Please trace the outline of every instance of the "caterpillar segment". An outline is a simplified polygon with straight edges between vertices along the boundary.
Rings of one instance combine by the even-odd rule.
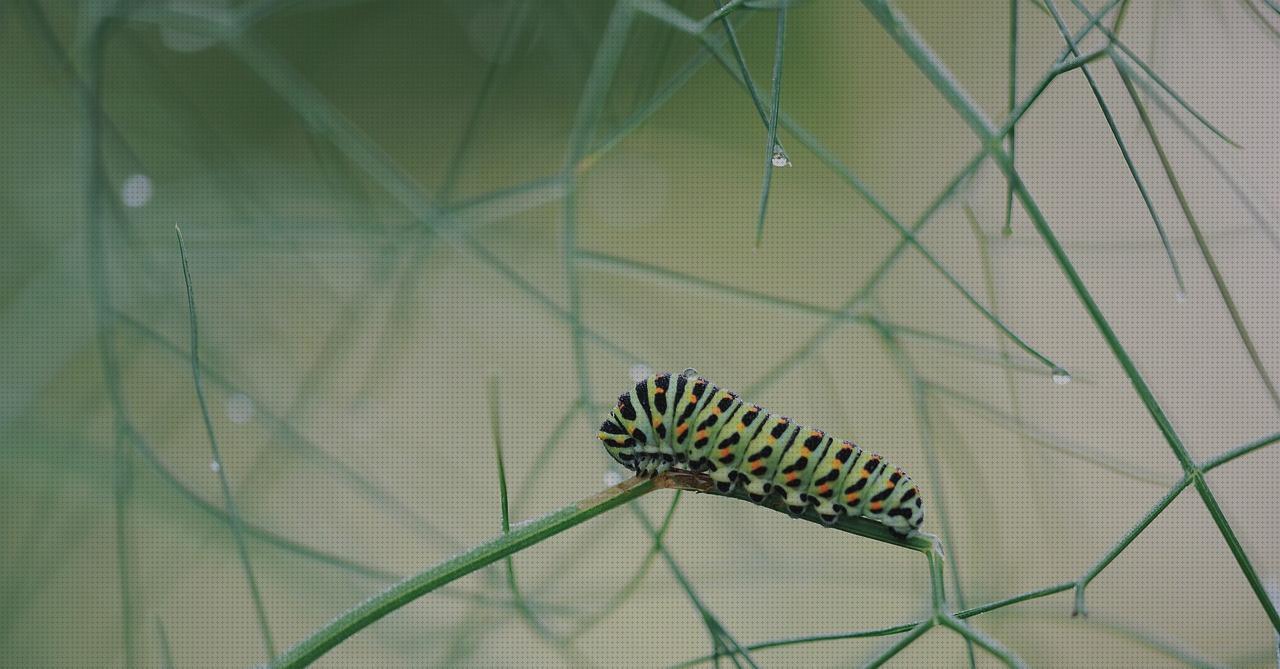
[[[840,441],[831,443],[822,462],[817,468],[812,476],[808,492],[810,503],[823,521],[829,524],[835,522],[845,508],[838,496],[841,491],[841,484],[854,469],[864,453],[863,449],[848,441]]]
[[[858,449],[859,453],[843,479],[837,485],[837,495],[833,505],[837,514],[867,515],[867,510],[873,506],[871,498],[880,493],[888,467],[883,457],[869,451]],[[878,503],[882,504],[885,498],[881,498]]]
[[[723,494],[741,485],[752,500],[760,503],[776,491],[792,513],[798,515],[812,507],[825,523],[834,523],[842,516],[861,516],[883,524],[901,536],[921,527],[924,515],[920,489],[903,470],[853,443],[801,425],[784,416],[774,415],[688,370],[682,374],[655,374],[636,384],[632,392],[623,394],[600,428],[599,436],[608,454],[623,466],[647,477],[674,468],[706,474]]]
[[[743,404],[741,399],[731,391],[713,387],[708,391],[710,398],[697,414],[693,424],[694,431],[688,453],[689,469],[695,472],[705,472],[713,468],[712,457],[713,445],[718,444],[721,429]]]
[[[798,426],[791,445],[782,455],[774,473],[774,486],[781,491],[790,512],[795,515],[801,515],[808,506],[809,499],[807,482],[822,461],[829,446],[834,443],[834,439],[820,430],[813,430]]]
[[[709,477],[716,482],[717,491],[727,494],[733,490],[744,476],[741,470],[741,465],[745,460],[746,448],[765,424],[769,422],[769,414],[758,405],[741,403],[734,415],[727,419],[721,429],[710,456],[712,468],[709,472]]]
[[[689,378],[682,375],[677,377],[673,415],[672,449],[675,457],[675,466],[688,469],[691,459],[690,454],[696,440],[697,428],[697,420],[700,413],[712,400],[716,390],[707,380],[700,377]]]
[[[771,415],[762,425],[759,431],[747,446],[742,463],[738,469],[740,475],[739,480],[751,499],[759,504],[771,493],[774,486],[773,477],[780,459],[793,443],[800,426],[786,417]]]

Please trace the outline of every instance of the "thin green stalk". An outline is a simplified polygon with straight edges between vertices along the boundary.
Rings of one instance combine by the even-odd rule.
[[[1194,486],[1214,522],[1227,544],[1229,549],[1276,632],[1280,635],[1280,617],[1275,604],[1244,550],[1202,475],[1198,474],[1192,478]]]
[[[555,425],[536,456],[532,465],[520,481],[515,495],[514,506],[520,508],[528,499],[533,490],[533,484],[540,480],[542,473],[550,463],[553,452],[582,410],[582,406],[575,401]]]
[[[1260,24],[1274,37],[1280,40],[1280,29],[1270,23],[1254,3],[1250,0],[1239,0],[1247,8],[1257,21]]]
[[[1228,451],[1205,462],[1200,468],[1202,472],[1208,472],[1228,462],[1257,450],[1275,443],[1280,442],[1280,432],[1249,443]]]
[[[1012,605],[1045,597],[1072,589],[1076,586],[1074,582],[1064,582],[1042,588],[967,609],[954,614],[955,618],[965,619]]]
[[[731,1],[721,6],[717,1],[718,9],[699,22],[702,31],[706,31],[710,25],[719,20],[723,19],[743,6],[747,0],[729,0]]]
[[[574,640],[593,629],[624,604],[636,591],[651,568],[660,551],[660,546],[669,529],[683,491],[677,490],[653,538],[653,542],[641,563],[629,579],[604,606],[584,618],[567,636],[567,640]]]
[[[115,535],[118,587],[121,600],[122,632],[124,643],[126,666],[134,666],[138,656],[137,652],[134,626],[135,612],[129,556],[129,537],[127,521],[127,511],[132,485],[132,465],[122,428],[116,427],[115,452],[116,469],[113,490],[115,505]]]
[[[714,644],[726,647],[730,652],[730,658],[737,665],[739,657],[754,669],[759,668],[749,653],[724,626],[709,608],[704,603],[683,571],[663,542],[657,530],[643,510],[633,505],[632,510],[654,542],[654,546],[667,564],[670,571],[677,582],[697,611],[708,629]]]
[[[419,514],[398,499],[388,490],[356,471],[349,465],[321,448],[293,427],[290,422],[274,413],[261,401],[202,361],[201,368],[203,378],[219,386],[228,394],[242,393],[254,400],[254,419],[262,421],[281,437],[284,445],[296,449],[305,457],[315,458],[342,478],[348,486],[358,491],[366,499],[383,508],[387,514],[424,537],[441,542],[450,550],[461,549],[457,539],[443,530],[435,527]],[[184,360],[189,358],[190,352],[160,333],[121,311],[112,311],[117,322],[131,330],[139,337]]]
[[[1156,151],[1172,189],[1195,239],[1202,256],[1211,273],[1219,293],[1256,372],[1263,383],[1276,409],[1280,412],[1280,396],[1244,324],[1243,319],[1197,221],[1160,140],[1149,115],[1131,79],[1131,74],[1126,67],[1117,63],[1117,70],[1131,98]]]
[[[1191,482],[1191,477],[1185,477],[1167,492],[1115,545],[1085,573],[1076,582],[1073,616],[1085,614],[1084,598],[1086,586],[1099,574],[1137,538],[1180,494]]]
[[[767,130],[764,163],[764,173],[755,239],[757,248],[762,245],[767,207],[775,166],[786,166],[777,141],[777,134],[786,25],[787,8],[783,6],[777,10],[777,22],[774,61],[772,77],[772,101]]]
[[[897,218],[857,175],[832,154],[820,146],[806,133],[802,134],[792,127],[791,131],[825,163],[848,184],[899,233],[905,242],[916,250],[980,315],[998,329],[1016,345],[1051,369],[1060,369],[1060,365],[1041,353],[1018,335],[984,305],[919,241],[915,231],[902,224]],[[922,223],[912,227],[917,229]]]
[[[999,315],[999,310],[990,250],[990,243],[970,206],[964,202],[962,208],[973,232],[977,246],[982,269],[985,292],[993,313]],[[1008,352],[1006,339],[997,337],[996,341],[1001,360],[1006,364],[1005,377],[1012,415],[1020,418],[1020,404],[1018,400],[1013,372],[1010,367],[1011,359]],[[1012,147],[1012,134],[1010,134],[1010,160],[1014,159]],[[1007,189],[1010,207],[1012,200],[1012,186]],[[1010,230],[1008,226],[1008,218],[1006,218],[1006,230]],[[1019,1],[1013,0],[1014,6]]]
[[[176,667],[169,639],[163,622],[158,618],[155,621],[155,627],[161,655],[161,666],[165,669],[172,669]]]
[[[1248,211],[1260,233],[1266,238],[1273,248],[1280,252],[1280,236],[1271,226],[1268,219],[1230,171],[1174,111],[1149,82],[1139,78],[1134,81],[1160,109],[1168,119],[1172,121],[1183,134],[1210,163],[1220,178],[1230,189],[1235,197]]]
[[[569,323],[577,342],[585,336],[619,355],[631,356],[597,334],[582,327],[573,308],[563,309],[463,231],[447,212],[433,204],[387,154],[346,118],[317,90],[312,86],[285,60],[247,34],[232,31],[225,35],[228,47],[270,87],[290,104],[315,132],[328,137],[343,155],[378,184],[415,218],[416,223],[439,233],[453,246],[471,252],[557,317]],[[571,216],[576,197],[571,180],[565,184],[564,204],[567,216]],[[591,134],[579,131],[573,142],[586,142]],[[207,29],[228,30],[222,26],[203,26]],[[609,45],[613,39],[606,35],[604,44]],[[582,146],[573,151],[581,157]],[[619,10],[630,7],[624,3]]]
[[[724,29],[730,48],[738,67],[738,76],[741,82],[745,85],[763,126],[768,130],[771,124],[770,119],[772,113],[767,110],[749,69],[747,65],[732,23],[728,18],[724,18],[719,21]],[[776,119],[772,122],[773,130],[774,148],[788,164],[789,157],[777,139],[776,126]],[[703,41],[705,49],[709,56],[713,51],[712,47]],[[718,5],[720,0],[714,0]]]
[[[602,36],[578,105],[570,135],[562,175],[565,185],[565,194],[562,210],[563,235],[562,251],[569,296],[568,318],[572,332],[572,347],[579,388],[579,403],[585,406],[590,402],[591,394],[581,322],[582,306],[582,292],[577,273],[577,219],[577,173],[580,162],[587,152],[615,72],[619,64],[635,14],[632,3],[620,3],[614,7]]]
[[[1007,353],[1003,357],[997,352],[939,334],[886,321],[866,315],[850,313],[848,309],[840,310],[817,306],[796,300],[779,297],[709,280],[701,277],[634,260],[581,249],[578,254],[580,264],[602,270],[611,270],[616,274],[623,273],[652,281],[666,279],[687,288],[699,288],[738,300],[746,300],[772,307],[830,319],[837,324],[857,324],[886,330],[897,336],[922,340],[942,345],[981,361],[1004,365],[1010,370],[1039,375],[1043,373],[1042,365],[1013,361]]]
[[[988,149],[1007,178],[1014,182],[1015,191],[1056,261],[1133,385],[1137,393],[1186,472],[1195,465],[1142,376],[1086,287],[1018,173],[1008,161],[1008,157],[994,140],[994,128],[976,103],[899,12],[884,0],[861,0],[877,20],[966,122]]]
[[[943,485],[944,478],[938,461],[929,410],[926,388],[910,358],[901,348],[890,333],[881,331],[882,340],[896,361],[904,377],[911,387],[920,434],[920,441],[924,449],[927,471],[932,486],[931,499],[935,500],[932,504],[931,513],[937,517],[942,541],[948,552],[948,563],[952,576],[958,605],[962,608],[966,606],[950,519],[949,506],[943,502],[947,498]],[[945,591],[938,590],[934,594],[935,613],[940,611],[945,598]],[[971,667],[975,664],[972,641],[966,643]],[[927,555],[932,569],[939,560],[933,552]],[[942,580],[940,573],[930,580],[940,589]]]
[[[1009,37],[1007,115],[1011,116],[1013,111],[1017,104],[1017,69],[1018,47],[1018,9],[1020,0],[1009,0]],[[1013,190],[1011,185],[1006,185],[1005,218],[1002,234],[1007,237],[1012,234],[1012,209],[1014,198]],[[1006,137],[1010,161],[1016,164],[1016,124],[1010,127]]]
[[[746,646],[748,650],[757,651],[796,645],[821,642],[888,636],[909,632],[929,620],[921,620],[903,624],[874,629],[786,638],[760,642]],[[1055,585],[977,606],[954,614],[956,618],[965,619],[1012,605],[1053,595],[1074,588],[1074,582],[1063,582]],[[676,665],[671,669],[686,669],[712,660],[712,656],[702,656]]]
[[[86,154],[89,160],[85,190],[88,233],[86,239],[89,263],[88,284],[94,299],[98,358],[113,410],[115,442],[115,460],[111,486],[114,503],[115,555],[117,566],[117,588],[120,597],[121,633],[125,663],[132,666],[136,661],[135,603],[130,566],[127,511],[131,480],[131,468],[123,438],[128,422],[121,386],[106,260],[107,213],[105,209],[106,174],[102,156],[104,126],[107,122],[101,108],[101,94],[106,46],[111,27],[110,6],[105,4],[98,8],[103,14],[91,17],[84,52],[88,73],[79,91],[86,122]],[[32,3],[27,8],[44,29],[50,28],[38,4]],[[63,53],[51,29],[46,36],[57,53]],[[74,76],[74,64],[67,58],[64,64]]]
[[[1100,56],[1101,51],[1080,58],[1068,59],[1071,51],[1064,49],[1058,60],[1059,64],[1048,72],[1034,88],[1029,96],[1007,120],[1000,134],[1008,133],[1056,77]],[[837,319],[832,318],[804,344],[764,375],[753,388],[761,389],[775,382],[788,370],[808,357],[834,332],[838,324]],[[912,226],[911,233],[918,233],[937,211],[951,199],[970,176],[977,171],[988,153],[985,145],[941,192]],[[839,308],[840,313],[847,312],[868,297],[910,244],[904,237],[886,257],[867,282]],[[817,139],[784,113],[779,117],[785,127],[821,159],[825,157],[835,161],[834,154],[824,148]],[[1122,0],[1110,0],[1091,21],[1076,34],[1073,44],[1084,38],[1096,25],[1098,20],[1110,12]],[[704,41],[704,46],[711,52],[726,71],[743,83],[733,69],[714,46]]]
[[[699,41],[705,48],[694,54],[679,71],[672,75],[662,87],[645,105],[617,124],[617,128],[607,137],[594,146],[582,159],[582,169],[592,164],[600,157],[608,153],[620,142],[642,125],[669,101],[675,94],[682,89],[712,56],[718,56],[718,49],[727,38],[722,36],[717,36],[708,38],[699,36]],[[753,15],[749,14],[738,22],[739,27],[751,19]]]
[[[883,665],[912,643],[921,637],[934,626],[935,621],[931,618],[918,624],[907,634],[865,665],[869,669],[875,669]]]
[[[1152,470],[1122,460],[1104,450],[1094,449],[1082,445],[1069,443],[1030,424],[1020,417],[998,409],[990,404],[974,397],[938,383],[928,383],[928,389],[978,411],[991,422],[1015,432],[1034,443],[1131,480],[1165,488],[1168,484],[1168,477],[1162,477]]]
[[[969,641],[985,650],[1008,667],[1025,667],[1025,663],[1015,654],[997,641],[955,618],[948,616],[942,618],[941,624],[953,630]]]
[[[1195,473],[1195,485],[1226,541],[1228,546],[1275,629],[1280,632],[1280,616],[1221,511],[1182,442],[1147,384],[1084,284],[1020,176],[1009,162],[1008,157],[992,139],[993,126],[977,105],[900,13],[884,0],[861,0],[909,57],[941,93],[985,144],[1007,178],[1013,181],[1020,201],[1044,241],[1122,368],[1183,469],[1189,475]]]
[[[929,620],[921,620],[903,624],[874,629],[778,639],[747,645],[747,650],[758,651],[789,646],[821,642],[888,636],[909,632]],[[1051,586],[967,609],[954,614],[956,618],[965,619],[1012,605],[1053,595],[1074,588],[1074,582],[1065,582]],[[703,656],[676,665],[671,669],[686,669],[712,660],[712,656]]]
[[[363,577],[379,581],[392,581],[398,579],[397,575],[339,557],[283,537],[241,519],[241,526],[246,535],[290,553]],[[195,508],[215,518],[218,522],[230,525],[232,519],[224,509],[204,499],[184,484],[165,464],[158,455],[136,431],[129,427],[128,436],[134,449],[165,483]]]
[[[241,520],[236,509],[226,470],[220,452],[203,388],[199,355],[198,324],[193,285],[181,231],[175,224],[175,230],[185,284],[190,328],[190,363],[194,386],[212,456],[212,464],[218,478],[229,525],[250,592],[264,646],[270,659],[276,658],[276,651],[261,594],[250,561]]]
[[[502,443],[498,380],[494,377],[490,382],[489,392],[491,433],[494,446],[498,478],[501,515],[501,527],[504,535],[510,533],[510,516],[508,496],[508,489]],[[535,631],[545,636],[549,633],[521,594],[516,576],[513,557],[508,556],[504,559],[507,585],[517,609]]]
[[[1171,97],[1186,111],[1211,132],[1228,144],[1237,149],[1242,148],[1239,144],[1227,136],[1209,121],[1185,100],[1154,71],[1143,59],[1134,52],[1117,36],[1116,32],[1099,23],[1098,30],[1108,39],[1109,43],[1117,48],[1146,74],[1148,78]],[[1070,0],[1085,18],[1093,19],[1093,15],[1086,5],[1080,0]],[[1117,25],[1123,17],[1123,12],[1128,5],[1127,1],[1122,7],[1121,14],[1117,19]],[[1112,54],[1113,61],[1119,60]],[[1117,67],[1122,66],[1117,61]]]
[[[1087,66],[1083,66],[1079,69],[1083,74],[1101,111],[1151,217],[1167,257],[1179,292],[1186,292],[1185,284],[1163,222],[1160,217],[1145,184],[1141,178],[1127,146],[1122,137],[1113,115],[1105,101],[1095,78]],[[1053,0],[1045,0],[1046,6],[1050,11],[1061,35],[1066,40],[1073,55],[1080,55],[1076,46],[1070,42],[1070,33]],[[1101,31],[1107,29],[1099,23],[1097,27]]]
[[[449,162],[446,174],[436,198],[437,203],[443,207],[448,207],[462,166],[473,142],[481,113],[488,102],[494,88],[501,65],[509,61],[519,29],[524,22],[532,3],[516,2],[509,5],[508,14],[499,43],[498,49],[484,75],[465,128]]]
[[[400,582],[364,601],[313,633],[273,662],[274,667],[302,667],[317,659],[347,638],[392,612],[430,592],[519,551],[565,531],[602,513],[634,500],[655,489],[654,481],[632,478],[583,501],[567,506],[540,518],[512,527],[511,531],[473,548],[465,553]]]
[[[660,34],[655,37],[655,42],[659,45],[653,49],[654,61],[647,70],[647,77],[634,88],[632,99],[632,107],[642,103],[642,94],[646,99],[651,97],[657,92],[659,85],[659,80],[674,42],[674,38],[678,30],[668,26],[659,25],[655,27],[655,31]],[[680,6],[669,7],[674,12],[683,15],[682,9],[688,0],[680,0]]]

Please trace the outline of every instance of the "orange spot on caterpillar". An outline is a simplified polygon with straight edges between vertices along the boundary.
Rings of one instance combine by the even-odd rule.
[[[796,480],[799,478],[799,474],[795,472],[788,472],[785,477],[787,482],[791,482]]]
[[[806,447],[802,446],[801,451],[801,457],[808,457],[812,454],[812,450]]]
[[[688,428],[688,423],[681,423],[676,429],[675,433],[677,437],[682,437],[687,432]]]
[[[662,419],[659,415],[652,418],[652,424],[654,428],[660,427],[662,424]]]
[[[721,458],[727,457],[730,453],[731,449],[729,447],[725,447],[720,449],[719,454]]]
[[[817,492],[824,495],[830,491],[830,485],[825,483],[818,486],[816,490]]]
[[[876,513],[880,512],[884,506],[882,502],[872,502],[868,507],[871,512]]]
[[[708,438],[708,430],[704,428],[699,430],[695,433],[695,437],[699,440]]]
[[[846,496],[847,504],[853,505],[858,503],[860,496],[858,493],[851,493]]]
[[[767,437],[767,442],[769,445],[773,445],[777,442],[777,438],[771,435]]]

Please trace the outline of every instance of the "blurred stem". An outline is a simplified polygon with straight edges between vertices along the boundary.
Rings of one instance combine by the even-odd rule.
[[[199,358],[198,325],[193,285],[180,227],[174,226],[186,289],[188,312],[190,327],[190,364],[194,386],[212,456],[212,461],[222,493],[226,515],[250,592],[263,642],[269,658],[275,658],[276,650],[256,577],[252,568],[240,518],[235,506],[226,468],[223,463],[204,392]]]
[[[1276,409],[1280,412],[1280,396],[1244,324],[1243,319],[1197,221],[1160,140],[1148,112],[1132,82],[1131,75],[1126,66],[1117,61],[1117,71],[1129,94],[1152,143],[1205,262],[1212,275],[1216,287],[1228,311],[1233,324],[1247,352],[1255,370],[1266,389]]]

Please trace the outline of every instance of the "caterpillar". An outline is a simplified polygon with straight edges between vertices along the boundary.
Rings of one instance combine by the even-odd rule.
[[[903,470],[853,443],[801,425],[741,399],[737,393],[716,386],[690,369],[680,374],[657,373],[637,383],[633,392],[624,393],[600,428],[599,437],[609,455],[622,466],[642,476],[652,476],[673,468],[707,474],[719,492],[728,494],[741,484],[751,499],[759,504],[775,491],[781,493],[790,512],[798,516],[812,507],[824,523],[832,524],[842,516],[860,516],[882,523],[903,537],[920,527],[924,519],[920,490]]]

